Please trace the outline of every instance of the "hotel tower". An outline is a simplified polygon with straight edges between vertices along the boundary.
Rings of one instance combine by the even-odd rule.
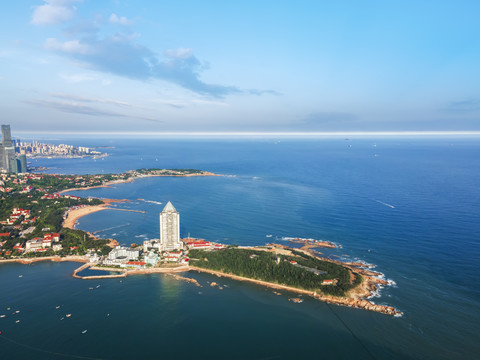
[[[162,251],[168,250],[168,251],[176,249],[182,249],[183,245],[180,239],[180,217],[178,211],[174,207],[170,201],[169,201],[163,210],[160,214],[160,239],[161,245],[160,247]]]

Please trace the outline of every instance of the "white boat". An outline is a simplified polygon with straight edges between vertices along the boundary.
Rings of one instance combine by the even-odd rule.
[[[100,286],[101,285],[97,285],[96,288],[99,288]]]
[[[87,330],[85,330],[81,332],[83,333],[81,334],[85,334],[87,331]]]
[[[66,317],[71,317],[72,314],[66,314]]]
[[[266,235],[267,238],[269,238],[273,236],[269,234],[270,235]]]
[[[3,318],[7,315],[0,315],[0,318]]]
[[[19,323],[20,321],[21,320],[16,320],[16,323]]]
[[[17,276],[20,278],[21,278],[24,276],[22,275]]]
[[[56,306],[56,309],[59,309],[60,307],[61,306]]]

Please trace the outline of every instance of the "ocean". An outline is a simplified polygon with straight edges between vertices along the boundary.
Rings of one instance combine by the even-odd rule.
[[[301,305],[287,301],[293,294],[276,295],[260,286],[193,272],[184,275],[198,280],[202,287],[163,275],[141,275],[118,279],[87,281],[72,278],[71,273],[79,264],[42,262],[30,265],[0,264],[0,314],[8,315],[0,320],[0,358],[31,359],[87,358],[92,359],[170,358],[253,359],[333,358],[340,359],[475,359],[480,357],[480,277],[478,270],[480,258],[480,143],[477,138],[467,138],[237,139],[189,139],[67,138],[54,141],[84,146],[104,146],[111,155],[103,159],[34,159],[31,165],[48,167],[50,173],[115,173],[140,168],[195,168],[226,175],[221,177],[147,178],[112,187],[71,192],[76,195],[130,200],[116,207],[146,211],[141,213],[106,210],[81,218],[76,226],[104,238],[112,237],[125,245],[159,237],[159,213],[170,200],[180,213],[181,233],[227,244],[260,245],[270,242],[286,243],[281,237],[305,237],[336,242],[343,246],[339,249],[318,249],[329,257],[369,262],[395,284],[381,289],[374,303],[391,305],[405,313],[401,318],[328,304],[306,297]],[[213,281],[226,285],[222,290],[208,286]]]

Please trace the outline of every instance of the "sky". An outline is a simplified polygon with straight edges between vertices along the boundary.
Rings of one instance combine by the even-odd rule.
[[[212,132],[357,132],[480,131],[480,1],[411,0],[393,1],[326,1],[244,0],[240,1],[86,0],[19,0],[2,2],[0,30],[0,105],[3,124],[11,124],[12,133],[33,132],[116,132],[121,133]]]

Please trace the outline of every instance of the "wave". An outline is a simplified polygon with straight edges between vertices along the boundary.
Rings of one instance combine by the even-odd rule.
[[[387,279],[388,286],[398,287],[397,286],[397,285],[395,281],[390,279]]]

